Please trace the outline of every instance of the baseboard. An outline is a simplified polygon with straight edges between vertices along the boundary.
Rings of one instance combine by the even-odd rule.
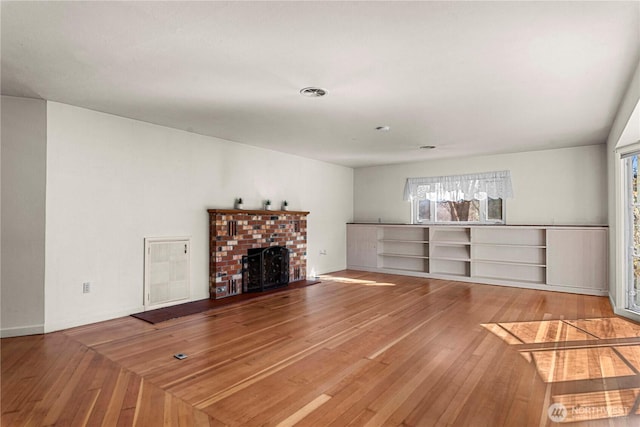
[[[614,307],[614,312],[615,314],[633,321],[640,323],[640,315],[625,308],[621,309]]]
[[[100,322],[113,319],[127,316],[144,311],[144,306],[137,306],[129,309],[121,311],[102,313],[84,318],[63,320],[46,324],[45,328],[45,332],[48,333],[61,330]]]
[[[0,338],[7,338],[14,337],[31,335],[44,334],[44,325],[30,325],[28,326],[14,327],[8,328],[4,328],[0,329]]]
[[[608,296],[609,297],[610,305],[612,309],[614,312],[615,314],[616,309],[616,305],[614,300],[610,292]]]
[[[615,314],[633,321],[640,323],[640,314],[630,310],[626,308],[621,308],[617,307],[614,300],[610,293],[609,296],[610,304],[612,309]]]
[[[503,279],[492,279],[483,277],[450,275],[444,274],[434,274],[417,271],[383,268],[378,268],[354,266],[347,266],[348,270],[372,272],[387,274],[417,277],[428,279],[434,279],[472,283],[499,286],[512,287],[536,290],[598,296],[608,296],[609,292],[605,289],[598,289],[578,288],[565,286],[549,285],[541,283],[519,282],[515,280]]]

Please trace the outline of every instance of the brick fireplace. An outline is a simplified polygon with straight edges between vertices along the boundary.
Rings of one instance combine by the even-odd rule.
[[[258,210],[213,209],[208,210],[210,222],[210,299],[217,299],[242,293],[243,271],[243,257],[247,256],[250,249],[266,248],[274,246],[283,246],[289,250],[289,278],[290,282],[306,279],[307,222],[306,218],[309,212],[293,211],[276,211]]]

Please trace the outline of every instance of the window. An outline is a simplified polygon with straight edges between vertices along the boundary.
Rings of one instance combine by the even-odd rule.
[[[453,223],[457,222],[470,223],[504,223],[504,204],[502,199],[492,199],[485,196],[481,198],[468,201],[464,200],[458,201],[439,201],[427,199],[412,199],[412,209],[414,212],[414,223]]]
[[[504,199],[512,196],[511,184],[509,171],[503,171],[478,174],[419,178],[408,178],[405,187],[405,200],[411,201],[411,211],[412,223],[495,223],[500,224],[505,222],[505,206]]]
[[[625,194],[627,209],[626,233],[627,237],[627,291],[628,295],[627,308],[640,314],[640,197],[638,191],[638,159],[640,153],[635,153],[624,157],[626,180],[626,189]]]

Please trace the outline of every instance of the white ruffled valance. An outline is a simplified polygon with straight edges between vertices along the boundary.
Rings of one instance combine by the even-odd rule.
[[[510,171],[495,171],[482,173],[459,175],[413,178],[408,178],[405,185],[404,194],[404,200],[419,199],[426,199],[438,201],[451,201],[481,199],[488,197],[494,199],[504,199],[513,197]]]

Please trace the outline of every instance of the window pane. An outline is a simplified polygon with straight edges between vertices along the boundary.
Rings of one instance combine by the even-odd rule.
[[[430,201],[425,199],[421,200],[419,200],[418,211],[418,213],[417,218],[419,222],[428,221],[430,221]]]
[[[480,218],[479,211],[480,213],[480,205],[479,200],[473,200],[469,201],[445,201],[436,203],[437,208],[436,217],[436,221],[453,222],[461,221],[478,222]]]
[[[637,203],[640,202],[638,193],[639,185],[637,177],[638,167],[638,156],[634,155],[626,160],[629,173],[628,180],[629,184],[626,189],[626,201],[630,206],[628,222],[626,225],[626,232],[631,240],[632,246],[628,249],[627,258],[631,264],[628,267],[631,273],[627,283],[627,290],[629,297],[628,304],[628,308],[636,312],[640,312],[640,260],[637,255],[640,255],[640,208]]]
[[[502,203],[503,203],[502,199],[494,199],[488,198],[487,203],[487,218],[490,220],[502,220]]]
[[[633,257],[633,289],[635,292],[633,293],[634,297],[633,301],[632,301],[635,306],[640,306],[640,259]]]
[[[638,156],[634,155],[631,159],[631,166],[632,170],[631,171],[632,187],[631,192],[632,190],[632,201],[635,205],[639,203],[638,196],[638,181],[637,177],[638,167]]]

